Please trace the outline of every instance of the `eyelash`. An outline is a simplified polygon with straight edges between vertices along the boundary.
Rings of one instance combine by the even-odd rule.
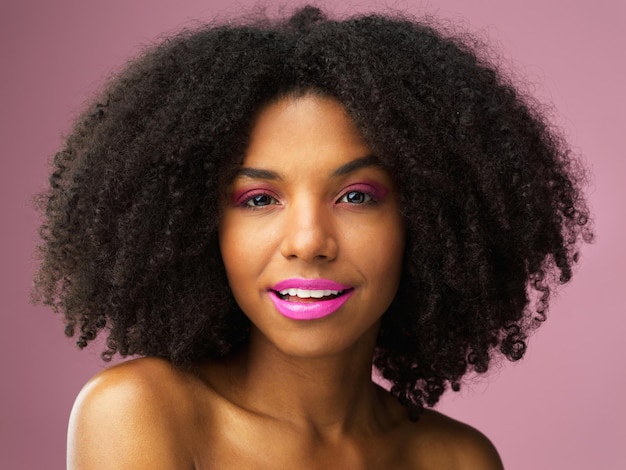
[[[236,204],[241,207],[246,208],[253,209],[258,209],[269,205],[273,205],[278,202],[277,198],[272,194],[265,190],[259,190],[257,191],[248,192],[237,198],[236,199]],[[270,198],[272,202],[262,205],[255,205],[252,203],[255,199],[255,198],[265,197]]]
[[[343,202],[354,205],[361,205],[378,202],[377,200],[371,192],[360,190],[354,189],[350,189],[344,193],[336,202]],[[364,196],[365,200],[357,203],[350,202],[346,199],[351,195],[355,195],[357,194]]]
[[[336,202],[341,202],[351,194],[359,194],[363,195],[365,200],[358,203],[351,203],[346,200],[344,202],[353,205],[366,205],[375,204],[383,200],[387,192],[384,188],[369,184],[361,183],[348,186],[342,195]]]
[[[344,203],[352,205],[366,205],[378,203],[382,197],[377,190],[369,185],[358,184],[358,185],[349,187],[344,192],[336,201],[338,203]],[[239,197],[235,198],[238,206],[254,210],[272,205],[278,204],[278,198],[271,193],[265,190],[260,190],[246,193]],[[357,194],[362,195],[364,200],[360,202],[349,202],[348,197]],[[272,201],[262,205],[255,205],[254,200],[259,198],[268,198]]]

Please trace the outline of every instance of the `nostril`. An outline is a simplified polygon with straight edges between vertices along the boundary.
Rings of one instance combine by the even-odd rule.
[[[311,261],[315,260],[320,261],[332,259],[336,257],[337,251],[337,244],[333,237],[328,235],[299,233],[290,237],[286,237],[283,241],[281,248],[282,255],[288,258],[299,258],[307,261]]]

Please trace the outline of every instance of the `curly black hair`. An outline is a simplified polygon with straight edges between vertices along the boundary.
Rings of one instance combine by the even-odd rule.
[[[282,97],[312,93],[340,101],[399,188],[407,238],[401,284],[395,300],[384,315],[373,362],[402,404],[417,410],[434,405],[448,385],[456,390],[467,372],[486,372],[497,351],[513,361],[523,357],[529,332],[544,318],[552,289],[570,279],[580,240],[591,241],[588,211],[581,190],[585,175],[562,137],[550,124],[539,106],[521,93],[472,45],[409,18],[368,15],[335,22],[313,7],[304,7],[288,18],[233,22],[184,31],[147,50],[115,77],[75,124],[61,151],[56,154],[49,190],[38,199],[43,216],[40,269],[34,282],[37,300],[65,314],[67,336],[77,335],[82,349],[104,329],[108,331],[105,360],[116,354],[158,356],[182,366],[227,354],[246,343],[250,325],[230,294],[217,242],[221,199],[233,169],[242,162],[253,120],[263,106]]]

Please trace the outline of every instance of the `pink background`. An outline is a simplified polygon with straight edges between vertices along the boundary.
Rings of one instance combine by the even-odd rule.
[[[438,408],[483,430],[498,447],[507,469],[626,469],[626,393],[626,372],[622,360],[626,327],[626,252],[622,241],[626,239],[626,161],[623,150],[626,131],[625,9],[623,0],[472,0],[406,1],[387,2],[392,8],[417,14],[432,13],[456,22],[461,21],[490,41],[510,64],[531,82],[535,96],[556,106],[555,118],[592,169],[595,177],[589,195],[595,213],[597,242],[583,250],[583,259],[575,279],[554,302],[548,321],[532,339],[527,357],[516,365],[504,364],[488,376],[472,382],[459,394],[448,394]],[[30,254],[36,242],[37,216],[29,206],[29,198],[44,187],[50,158],[86,97],[98,87],[104,77],[160,34],[215,16],[229,17],[252,5],[254,1],[196,0],[170,1],[160,0],[3,0],[0,9],[0,135],[3,169],[0,173],[2,224],[0,250],[3,326],[0,330],[1,359],[0,402],[0,469],[64,469],[66,423],[73,399],[86,380],[103,367],[94,348],[80,354],[63,335],[61,321],[44,308],[32,306],[27,302],[34,262]],[[357,1],[330,10],[340,13],[384,9],[384,3]]]

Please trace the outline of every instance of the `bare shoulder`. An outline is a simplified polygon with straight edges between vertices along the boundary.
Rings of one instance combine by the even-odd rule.
[[[479,431],[468,425],[448,417],[434,410],[425,410],[419,421],[415,424],[413,438],[415,455],[420,455],[416,458],[420,463],[420,467],[455,470],[503,470],[503,465],[496,449],[489,439]]]
[[[149,358],[142,358],[117,365],[103,371],[91,379],[80,392],[73,407],[68,430],[68,469],[90,470],[123,468],[127,469],[144,468],[158,469],[163,468],[186,468],[181,463],[192,460],[185,434],[186,422],[191,414],[189,400],[184,399],[188,389],[185,385],[187,377],[164,360]]]

